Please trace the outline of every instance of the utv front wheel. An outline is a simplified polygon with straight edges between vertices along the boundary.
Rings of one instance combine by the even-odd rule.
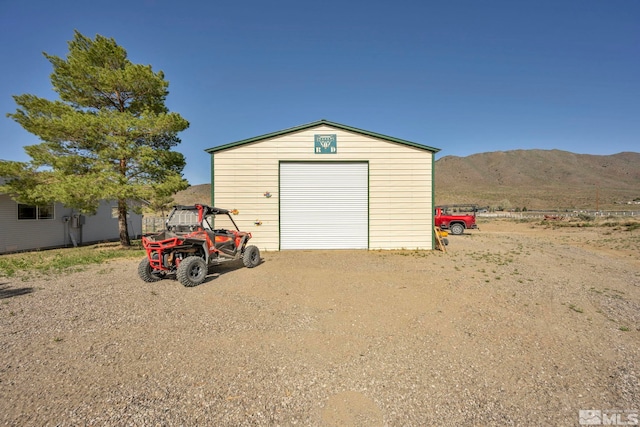
[[[138,274],[141,279],[146,282],[156,282],[162,279],[153,273],[153,269],[150,264],[149,259],[145,257],[139,264],[138,269]]]
[[[256,266],[260,263],[260,253],[258,247],[251,245],[245,248],[243,255],[243,264],[248,268],[252,268]]]
[[[208,272],[207,266],[205,262],[202,258],[195,256],[190,256],[183,259],[180,263],[177,269],[176,274],[178,281],[186,287],[191,287],[199,285],[204,282]]]

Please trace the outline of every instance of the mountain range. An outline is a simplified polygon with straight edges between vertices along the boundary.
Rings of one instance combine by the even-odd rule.
[[[479,153],[465,157],[445,156],[435,161],[435,204],[456,204],[471,203],[495,209],[550,209],[557,210],[574,209],[595,210],[599,209],[616,210],[640,209],[640,204],[628,204],[640,200],[640,153],[626,152],[610,155],[579,154],[558,150],[543,150],[533,149]],[[174,196],[176,204],[210,203],[210,184],[194,185]]]
[[[494,208],[515,209],[603,209],[613,210],[630,207],[627,203],[640,198],[640,153],[626,152],[610,155],[599,155],[579,154],[558,150],[539,150],[535,149],[491,152],[476,154],[465,157],[445,156],[436,161],[436,204],[473,203]]]

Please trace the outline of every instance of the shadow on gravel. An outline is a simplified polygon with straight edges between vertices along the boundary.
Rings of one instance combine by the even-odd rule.
[[[5,299],[17,296],[29,294],[33,292],[34,288],[30,287],[20,288],[13,288],[6,283],[0,283],[0,299]]]
[[[209,273],[207,277],[203,283],[199,286],[203,285],[216,279],[225,274],[227,274],[241,269],[246,268],[241,260],[233,260],[210,268]],[[261,258],[259,264],[253,268],[257,268],[265,262],[264,258]]]

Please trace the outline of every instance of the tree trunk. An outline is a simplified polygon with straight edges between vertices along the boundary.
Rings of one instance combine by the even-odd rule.
[[[128,230],[127,217],[127,204],[125,200],[120,199],[118,202],[118,214],[119,236],[121,246],[127,248],[131,246]]]

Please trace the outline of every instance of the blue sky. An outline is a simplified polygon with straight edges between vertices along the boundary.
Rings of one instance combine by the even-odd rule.
[[[440,148],[439,157],[449,155],[465,156],[481,152],[520,149],[556,149],[589,154],[613,154],[624,151],[640,151],[640,1],[634,0],[465,0],[441,1],[413,0],[377,1],[222,1],[114,0],[109,2],[0,0],[0,52],[3,62],[0,83],[0,159],[28,161],[22,147],[39,141],[4,115],[17,109],[11,95],[28,93],[56,100],[49,78],[52,68],[41,52],[65,57],[74,29],[92,38],[97,34],[113,38],[128,51],[130,60],[163,71],[170,84],[167,106],[190,121],[190,128],[179,135],[183,142],[176,148],[186,156],[185,177],[193,184],[209,183],[209,158],[204,149],[323,119]]]

